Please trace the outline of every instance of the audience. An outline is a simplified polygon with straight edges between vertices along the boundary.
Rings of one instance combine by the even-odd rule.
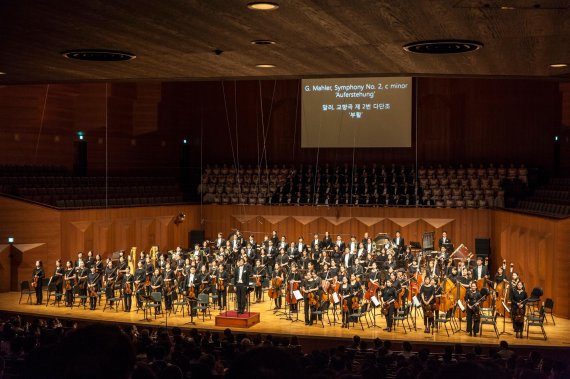
[[[501,341],[498,348],[490,348],[487,355],[480,346],[474,346],[467,354],[463,354],[462,345],[446,346],[443,354],[423,347],[418,352],[410,342],[403,342],[403,351],[393,351],[391,342],[377,338],[370,343],[355,335],[349,345],[323,350],[303,351],[296,336],[289,338],[256,335],[234,334],[229,328],[221,332],[203,332],[193,329],[186,334],[176,326],[168,333],[164,328],[139,330],[134,326],[121,328],[115,325],[93,324],[82,326],[60,323],[57,319],[49,320],[38,319],[23,323],[18,316],[0,322],[1,330],[0,374],[5,378],[111,378],[154,379],[211,378],[328,379],[371,378],[422,379],[445,378],[479,379],[504,378],[568,378],[568,364],[549,359],[534,351],[526,357],[510,350],[507,341]]]

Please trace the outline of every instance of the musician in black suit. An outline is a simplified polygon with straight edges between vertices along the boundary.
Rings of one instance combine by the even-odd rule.
[[[336,242],[335,240],[334,245],[338,246],[339,250],[342,252],[344,251],[345,247],[345,243],[343,241],[341,236],[339,235],[337,235]]]
[[[405,249],[405,244],[404,239],[405,238],[401,237],[400,231],[396,231],[396,236],[392,241],[396,248],[396,252],[397,254],[401,254]]]
[[[318,249],[320,249],[322,246],[322,242],[319,238],[318,232],[314,234],[314,238],[311,242],[311,247],[313,250]]]
[[[440,250],[441,248],[441,247],[452,243],[451,238],[450,240],[447,236],[447,232],[445,231],[443,231],[442,236],[438,242]]]
[[[247,291],[250,279],[251,272],[250,274],[244,266],[244,262],[243,259],[239,259],[235,270],[234,277],[234,283],[236,288],[237,310],[238,314],[242,314],[245,313],[247,302]]]
[[[482,257],[478,257],[476,266],[473,268],[472,273],[472,279],[474,280],[478,280],[489,277],[488,276],[488,272],[487,267],[482,264],[483,262]]]
[[[217,239],[215,241],[216,247],[218,250],[226,245],[226,241],[227,240],[223,239],[221,231],[220,233],[219,231]]]
[[[134,274],[134,287],[133,292],[135,293],[138,309],[142,308],[142,300],[141,295],[143,295],[145,291],[144,285],[146,278],[146,271],[144,268],[143,261],[139,261],[137,264],[137,268]]]
[[[45,276],[45,273],[43,267],[42,261],[38,260],[35,267],[32,272],[32,285],[35,286],[36,301],[36,305],[42,304],[43,298],[43,285],[42,281]]]
[[[352,267],[354,264],[354,260],[356,256],[356,254],[350,251],[348,247],[345,249],[341,259],[341,263],[348,269]]]

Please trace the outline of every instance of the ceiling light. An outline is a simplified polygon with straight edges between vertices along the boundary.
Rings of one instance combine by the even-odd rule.
[[[0,72],[0,75],[6,75],[6,73],[4,72]]]
[[[568,64],[564,63],[558,63],[554,64],[550,64],[550,67],[553,68],[564,68],[568,66]]]
[[[517,8],[510,6],[500,6],[500,9],[503,10],[514,10]]]
[[[269,2],[250,2],[252,3],[248,3],[247,7],[250,9],[255,10],[266,11],[271,10],[275,10],[279,8],[279,6],[277,3]]]
[[[256,45],[272,45],[276,44],[276,42],[271,40],[265,40],[262,39],[258,40],[253,40],[252,39],[251,44]]]
[[[424,41],[414,42],[403,46],[403,49],[408,52],[423,54],[432,54],[436,55],[445,54],[455,54],[471,52],[479,49],[483,47],[483,43],[477,41],[459,40],[433,40],[431,41]]]
[[[272,68],[276,67],[275,65],[271,64],[256,64],[255,67],[260,68]]]
[[[65,51],[61,53],[64,57],[71,59],[90,61],[125,61],[135,59],[136,55],[128,52],[116,51],[112,50],[100,49],[75,49],[71,50]]]

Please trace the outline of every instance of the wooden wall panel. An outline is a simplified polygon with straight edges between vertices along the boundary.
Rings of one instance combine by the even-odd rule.
[[[105,257],[115,251],[128,250],[133,246],[146,250],[157,244],[163,249],[167,250],[188,245],[188,233],[194,229],[200,229],[201,214],[199,206],[191,205],[180,205],[133,208],[96,209],[60,211],[16,200],[0,197],[0,240],[6,241],[8,236],[13,236],[15,240],[14,248],[22,252],[22,261],[18,268],[17,281],[27,279],[36,260],[41,259],[44,263],[47,271],[50,275],[55,265],[55,260],[61,258],[62,260],[75,259],[78,251],[100,253]],[[186,213],[186,220],[177,226],[173,221],[179,212]],[[0,257],[2,268],[7,262]],[[0,254],[7,255],[3,248]]]
[[[570,317],[570,310],[568,296],[570,289],[570,283],[567,279],[570,260],[567,247],[570,242],[569,231],[570,220],[561,221],[502,211],[494,211],[492,237],[492,253],[496,263],[506,259],[508,263],[513,262],[515,266],[515,271],[520,274],[529,292],[535,287],[542,288],[546,297],[551,297],[555,302],[555,314],[565,317]]]

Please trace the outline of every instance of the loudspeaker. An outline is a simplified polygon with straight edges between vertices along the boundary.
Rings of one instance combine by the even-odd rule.
[[[205,239],[205,231],[203,230],[191,230],[188,235],[188,239],[189,243],[188,247],[192,249],[193,247],[196,243],[201,244]]]
[[[476,238],[475,241],[475,247],[476,255],[485,258],[485,257],[489,257],[491,254],[490,239],[488,238]]]
[[[74,176],[87,176],[87,170],[88,166],[87,141],[74,141]]]

